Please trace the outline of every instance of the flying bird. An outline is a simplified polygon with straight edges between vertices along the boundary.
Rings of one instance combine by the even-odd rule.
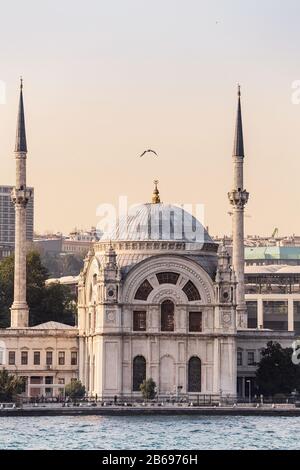
[[[152,153],[157,156],[159,155],[153,150],[151,149],[147,149],[149,150],[145,150],[140,156],[140,158],[144,156],[144,155],[148,153]]]

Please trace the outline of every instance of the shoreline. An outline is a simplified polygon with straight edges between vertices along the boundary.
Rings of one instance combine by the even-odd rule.
[[[265,416],[300,417],[300,408],[288,408],[279,406],[275,408],[265,407],[258,408],[250,407],[233,408],[231,407],[191,407],[173,408],[169,407],[163,408],[149,408],[141,407],[131,408],[117,407],[111,408],[97,407],[65,408],[53,407],[37,408],[33,407],[29,408],[9,408],[0,410],[0,417],[36,417],[47,416],[184,416],[182,415],[191,416]]]

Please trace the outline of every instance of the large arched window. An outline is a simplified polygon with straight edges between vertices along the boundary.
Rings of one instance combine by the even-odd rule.
[[[137,291],[135,295],[135,300],[139,300],[146,301],[153,288],[148,280],[146,279],[140,286]]]
[[[174,331],[174,304],[171,300],[167,300],[162,303],[161,308],[161,331]]]
[[[189,360],[188,367],[188,392],[194,393],[198,393],[201,392],[201,360],[197,357],[193,357]]]
[[[146,378],[146,361],[144,357],[142,356],[136,356],[133,361],[133,391],[140,391],[140,386]]]
[[[179,274],[178,273],[170,272],[159,272],[161,273],[157,273],[156,276],[158,280],[159,284],[172,284],[176,285],[179,278]]]
[[[188,281],[183,288],[184,293],[185,293],[188,298],[189,301],[196,301],[201,300],[201,297],[198,290],[192,281]]]

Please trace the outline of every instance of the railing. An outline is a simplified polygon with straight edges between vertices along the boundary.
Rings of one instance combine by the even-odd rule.
[[[18,399],[18,406],[26,405],[37,406],[51,405],[55,406],[103,406],[108,407],[112,406],[125,407],[137,406],[148,407],[176,407],[199,407],[242,406],[249,406],[253,407],[278,405],[287,406],[291,405],[300,407],[300,395],[289,395],[262,397],[262,396],[249,398],[245,398],[234,396],[222,396],[215,394],[201,395],[203,394],[181,394],[180,396],[160,395],[151,400],[147,400],[141,397],[131,396],[114,396],[92,397],[86,397],[82,399],[71,400],[70,398],[60,397],[34,397],[30,398],[22,397]],[[2,404],[8,407],[14,404]]]

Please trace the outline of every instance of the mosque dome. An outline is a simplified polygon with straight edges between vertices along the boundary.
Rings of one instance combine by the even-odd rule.
[[[101,241],[109,240],[116,241],[170,241],[190,243],[214,243],[207,231],[203,226],[200,221],[182,207],[170,204],[156,203],[150,203],[133,206],[126,217],[121,217],[114,225],[113,229],[103,234]]]
[[[155,256],[171,255],[183,256],[192,260],[201,266],[213,277],[216,270],[218,245],[210,236],[200,221],[188,211],[186,206],[161,203],[158,188],[155,180],[155,187],[152,198],[152,203],[141,204],[130,207],[127,214],[114,220],[109,220],[100,239],[94,246],[95,253],[100,265],[104,263],[106,250],[111,246],[116,252],[118,265],[122,273],[126,274],[136,265],[148,258]]]

